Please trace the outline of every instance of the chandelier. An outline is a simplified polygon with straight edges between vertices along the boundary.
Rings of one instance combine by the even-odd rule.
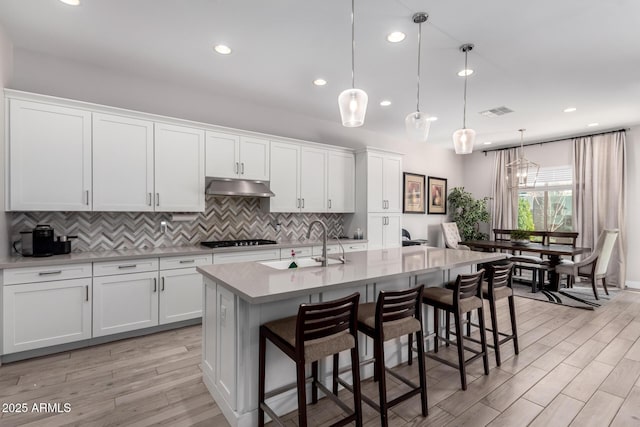
[[[509,188],[534,188],[535,186],[540,165],[525,158],[524,153],[523,136],[526,129],[519,129],[521,136],[521,142],[519,154],[516,160],[509,162],[506,166],[506,175]]]

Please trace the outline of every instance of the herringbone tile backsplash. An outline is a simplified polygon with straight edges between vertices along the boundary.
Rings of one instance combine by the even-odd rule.
[[[309,222],[317,219],[321,220],[327,225],[330,236],[343,235],[343,214],[333,214],[267,213],[261,210],[259,198],[218,197],[207,195],[205,213],[200,213],[194,221],[183,222],[171,221],[171,213],[129,212],[13,212],[11,222],[12,242],[20,238],[20,231],[31,230],[37,224],[49,224],[54,228],[56,235],[77,235],[78,239],[72,241],[73,252],[194,245],[206,240],[223,240],[261,238],[276,240],[295,240],[306,235]],[[168,230],[163,235],[160,225],[160,221],[168,221]],[[314,227],[311,238],[320,238],[320,227]],[[281,225],[280,233],[276,231],[273,225],[279,221]]]

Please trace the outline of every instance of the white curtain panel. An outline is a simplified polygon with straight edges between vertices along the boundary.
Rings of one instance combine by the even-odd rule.
[[[508,176],[506,165],[517,159],[517,148],[511,148],[495,152],[494,173],[494,184],[492,189],[491,218],[491,223],[492,229],[490,235],[493,240],[493,229],[517,229],[518,220],[518,196],[517,189],[510,187],[509,183],[515,179],[515,176]]]
[[[619,229],[620,231],[610,262],[606,278],[607,283],[615,284],[621,288],[625,288],[626,268],[626,230],[625,226],[627,169],[626,162],[626,154],[625,131],[620,131],[604,134],[577,138],[573,139],[574,165],[574,184],[573,205],[574,229],[579,232],[577,246],[595,248],[597,238],[603,229]]]

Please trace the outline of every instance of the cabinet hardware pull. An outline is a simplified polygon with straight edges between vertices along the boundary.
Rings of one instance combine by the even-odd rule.
[[[153,291],[154,293],[157,292],[157,279],[155,278],[153,279],[154,283],[154,287]]]
[[[332,202],[331,204],[331,199],[328,199],[328,208],[331,209],[332,205],[331,207]]]
[[[50,275],[61,274],[62,272],[62,270],[57,270],[55,271],[51,271],[39,272],[40,277],[41,276]]]
[[[304,208],[305,206],[305,200],[304,198],[300,199],[302,200],[302,204],[301,207]]]
[[[165,291],[165,279],[163,276],[161,279],[161,291]]]
[[[159,195],[159,193],[156,193],[156,206],[160,206]]]
[[[137,267],[137,264],[129,264],[125,265],[120,265],[119,264],[118,269],[122,269],[133,268]]]
[[[300,208],[300,198],[297,198],[297,208]]]
[[[152,206],[152,194],[150,191],[148,194],[148,203],[147,201],[148,206]]]
[[[241,174],[244,175],[244,162],[242,162],[241,165]]]
[[[86,299],[85,299],[88,303],[89,299],[89,286],[87,285],[85,285],[86,295]]]
[[[89,205],[89,190],[86,190],[85,193],[85,204],[88,205]]]
[[[192,259],[190,260],[180,260],[179,262],[180,264],[193,263],[196,261]]]
[[[240,163],[236,162],[235,163],[234,173],[237,174],[239,173],[239,164]]]

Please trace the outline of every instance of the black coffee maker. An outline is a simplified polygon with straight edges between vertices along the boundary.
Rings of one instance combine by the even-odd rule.
[[[54,255],[54,230],[50,225],[42,224],[38,224],[32,231],[32,240],[33,238],[32,252],[34,257],[45,257]]]

